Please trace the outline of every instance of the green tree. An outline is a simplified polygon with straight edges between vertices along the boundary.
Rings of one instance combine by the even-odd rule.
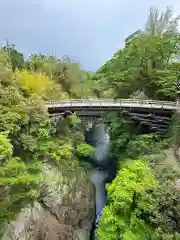
[[[127,145],[132,138],[138,133],[139,129],[140,128],[134,126],[136,125],[129,119],[131,118],[125,118],[123,115],[119,114],[109,114],[106,118],[105,124],[106,123],[108,127],[108,131],[110,135],[110,154],[118,159],[119,159],[120,156],[122,156],[126,149]]]
[[[69,98],[81,98],[89,96],[93,95],[92,94],[92,83],[91,79],[90,74],[87,74],[87,72],[81,69],[81,67],[79,63],[72,60],[68,57],[65,57],[61,59],[51,56],[39,54],[33,54],[27,62],[27,66],[29,70],[36,71],[34,72],[40,71],[44,73],[57,84],[63,93],[66,93]]]
[[[113,89],[111,97],[120,98],[127,98],[135,92],[140,91],[144,93],[148,97],[152,99],[171,100],[175,100],[176,96],[176,80],[179,76],[179,65],[178,61],[179,57],[179,46],[180,38],[177,29],[177,23],[180,16],[172,17],[172,8],[167,8],[167,11],[160,16],[157,9],[152,8],[150,11],[146,30],[138,31],[125,40],[125,47],[117,51],[110,60],[105,63],[97,72],[97,76],[101,75],[102,85],[104,84]]]
[[[70,83],[69,93],[64,91],[65,87],[58,80],[58,73],[56,78],[54,77],[57,72],[54,70],[50,71],[50,66],[54,67],[59,63],[57,59],[52,57],[48,58],[44,56],[40,56],[41,64],[37,63],[35,64],[30,62],[28,66],[26,65],[27,70],[20,70],[12,68],[7,51],[4,48],[0,53],[0,146],[0,180],[1,184],[0,189],[1,196],[0,201],[1,209],[0,218],[0,228],[3,229],[3,225],[12,219],[25,204],[32,202],[39,197],[39,190],[40,184],[39,179],[41,168],[41,162],[46,159],[55,163],[65,173],[75,171],[80,167],[79,159],[83,156],[87,156],[91,151],[91,147],[83,143],[84,139],[79,130],[79,121],[75,114],[64,118],[60,118],[58,122],[53,122],[49,117],[47,109],[44,100],[66,98],[70,96],[73,97],[73,91],[76,92],[76,89],[71,90],[74,83]],[[84,87],[84,94],[89,94]],[[55,92],[56,86],[59,92]],[[33,61],[38,60],[36,57]],[[53,62],[52,66],[49,62]]]
[[[162,139],[159,135],[149,134],[142,134],[142,129],[140,125],[135,125],[122,115],[111,115],[107,120],[111,142],[111,146],[110,150],[120,163],[121,168],[114,181],[108,187],[108,201],[107,205],[104,209],[97,233],[99,240],[108,239],[133,239],[170,240],[180,239],[180,234],[178,229],[180,212],[179,193],[179,173],[179,169],[175,169],[156,159],[154,153],[161,154],[163,149],[170,147],[170,139]],[[120,98],[144,98],[160,100],[175,100],[177,91],[176,86],[176,81],[179,77],[180,36],[178,31],[177,24],[179,20],[179,16],[173,16],[172,8],[167,8],[166,12],[161,14],[155,8],[151,8],[149,14],[147,23],[144,29],[137,31],[129,36],[125,41],[125,47],[117,51],[97,72],[94,76],[95,81],[100,76],[100,82],[103,86],[109,86],[108,90],[104,87],[103,91],[107,91],[112,88],[111,97]],[[173,144],[176,145],[176,156],[179,145],[178,135],[179,129],[178,119],[179,113],[176,116],[176,125],[173,131]],[[154,171],[149,167],[154,167]]]
[[[148,213],[153,211],[155,207],[155,200],[150,196],[149,192],[157,188],[158,184],[155,177],[151,171],[148,167],[144,162],[144,159],[140,159],[130,163],[125,167],[120,170],[117,176],[113,181],[107,188],[108,192],[108,204],[104,209],[102,218],[101,218],[97,234],[99,240],[107,239],[114,240],[122,239],[125,240],[131,239],[138,240],[151,239],[151,235],[153,234],[153,229],[141,216],[144,212]]]
[[[153,133],[149,134],[139,134],[130,140],[126,147],[126,154],[128,157],[133,159],[138,157],[147,155],[159,153],[159,151],[168,147],[169,146],[169,142],[168,139],[163,139],[160,134],[156,134]]]
[[[16,46],[12,44],[12,45],[5,46],[3,49],[4,50],[7,52],[11,66],[12,66],[12,70],[15,71],[16,67],[18,69],[23,69],[25,67],[25,63],[23,54],[16,49],[15,47]]]
[[[37,199],[40,193],[39,188],[40,184],[39,183],[39,179],[37,173],[41,167],[40,163],[35,162],[31,162],[31,165],[26,165],[20,158],[16,157],[12,157],[13,151],[13,147],[10,143],[8,137],[8,132],[1,132],[0,135],[0,194],[0,228],[2,228],[5,222],[10,221],[14,216],[14,214],[18,212],[25,204],[29,203],[35,199]]]
[[[108,194],[108,205],[104,208],[102,217],[100,220],[97,236],[99,240],[107,239],[111,240],[126,239],[145,240],[151,239],[155,240],[180,239],[179,225],[180,217],[180,203],[179,199],[180,193],[179,185],[176,181],[180,176],[178,170],[165,166],[159,169],[154,173],[148,166],[145,159],[141,158],[133,161],[132,160],[126,161],[126,165],[121,169],[116,177],[111,184],[107,186]]]

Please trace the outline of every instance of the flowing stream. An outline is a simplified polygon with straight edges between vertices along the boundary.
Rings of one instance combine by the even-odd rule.
[[[114,176],[115,170],[115,168],[113,168],[113,164],[110,163],[109,152],[109,146],[110,138],[108,134],[106,132],[104,123],[100,122],[93,126],[92,130],[91,131],[87,133],[86,139],[87,143],[88,143],[95,147],[95,149],[94,153],[90,159],[93,165],[93,167],[91,171],[90,172],[90,176],[91,180],[95,187],[96,191],[96,215],[92,231],[94,232],[95,228],[97,228],[98,222],[102,212],[102,210],[106,203],[107,199],[106,189],[105,188],[106,182],[112,180],[112,179],[115,175]]]

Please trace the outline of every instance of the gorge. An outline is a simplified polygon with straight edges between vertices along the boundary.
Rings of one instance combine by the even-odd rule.
[[[0,50],[0,239],[5,240],[87,240],[91,237],[100,240],[180,240],[180,155],[180,117],[177,97],[179,90],[176,80],[180,78],[180,35],[177,23],[179,16],[174,16],[171,8],[167,8],[165,13],[160,14],[157,9],[150,9],[147,23],[144,28],[133,33],[125,39],[123,48],[119,49],[112,57],[93,74],[81,68],[80,64],[68,58],[62,58],[38,53],[30,55],[28,59],[13,45],[3,46]],[[73,98],[76,102],[81,99],[91,103],[91,99],[98,99],[99,103],[110,99],[126,99],[123,111],[116,104],[116,111],[110,111],[106,103],[106,111],[103,120],[99,114],[94,122],[86,120],[81,122],[78,116],[78,109],[72,114],[63,114],[59,121],[53,121],[46,102],[59,102],[63,101],[72,102]],[[146,113],[141,107],[126,105],[130,102],[141,102],[146,100]],[[149,123],[160,127],[163,132],[148,128]],[[165,101],[167,105],[160,104]]]
[[[92,144],[95,148],[94,152],[90,158],[94,167],[94,168],[91,169],[90,174],[90,178],[95,187],[96,191],[95,197],[96,207],[96,213],[95,218],[92,229],[91,235],[94,235],[94,232],[97,228],[99,219],[102,213],[102,210],[106,203],[107,199],[107,195],[105,187],[106,182],[109,181],[109,182],[113,179],[116,169],[111,170],[113,165],[110,161],[109,150],[109,141],[110,141],[108,133],[106,133],[105,128],[103,121],[102,122],[95,124],[94,125],[91,130],[87,133],[86,134],[86,139],[87,143]],[[111,168],[107,165],[111,164]]]

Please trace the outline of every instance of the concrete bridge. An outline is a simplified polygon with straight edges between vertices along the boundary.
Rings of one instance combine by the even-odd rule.
[[[115,100],[109,99],[92,99],[94,100],[86,99],[78,99],[74,100],[50,101],[46,103],[50,116],[57,118],[61,116],[65,111],[74,112],[83,120],[91,121],[103,118],[104,114],[111,112],[119,112],[124,115],[128,115],[132,120],[141,122],[139,124],[145,125],[153,130],[163,131],[167,130],[168,126],[169,126],[170,120],[173,114],[179,107],[178,102],[162,101],[148,100],[126,99],[119,99]]]

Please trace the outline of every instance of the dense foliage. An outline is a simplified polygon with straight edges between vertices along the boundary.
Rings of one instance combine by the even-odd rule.
[[[131,160],[127,160],[126,165],[121,169],[113,182],[107,188],[109,194],[108,203],[103,211],[103,215],[100,221],[99,228],[97,234],[100,239],[110,239],[114,240],[119,239],[130,240],[128,239],[140,240],[151,239],[155,240],[180,239],[179,227],[180,213],[180,200],[179,202],[180,192],[177,186],[172,186],[172,181],[179,176],[179,172],[174,170],[168,170],[167,167],[158,172],[154,172],[148,167],[146,159],[140,158],[142,159]]]
[[[76,114],[59,119],[56,123],[49,118],[47,109],[46,109],[44,100],[55,99],[79,98],[91,95],[91,80],[85,71],[81,70],[78,64],[67,59],[61,60],[51,56],[38,55],[34,55],[25,62],[23,55],[15,49],[15,45],[8,48],[4,48],[0,49],[0,184],[0,228],[15,216],[15,213],[19,211],[27,202],[31,202],[39,197],[40,191],[39,187],[40,185],[39,179],[42,162],[46,159],[54,161],[61,170],[66,170],[75,171],[79,167],[78,158],[89,155],[93,148],[83,142],[83,136],[79,130],[79,121],[75,115]]]
[[[122,240],[175,240],[180,239],[180,228],[179,230],[180,211],[179,166],[177,161],[175,165],[169,163],[165,163],[165,149],[169,149],[168,155],[171,153],[170,149],[175,146],[176,159],[179,160],[178,150],[180,145],[179,140],[179,114],[178,112],[172,121],[172,128],[165,138],[158,134],[152,133],[143,133],[142,126],[119,114],[107,117],[107,122],[111,139],[110,148],[111,154],[119,160],[119,171],[112,183],[107,186],[108,196],[108,201],[107,205],[103,210],[103,214],[100,220],[97,232],[97,239]],[[94,79],[99,79],[99,84],[105,87],[100,90],[101,95],[118,98],[132,98],[166,100],[176,100],[177,92],[176,80],[180,78],[180,65],[179,61],[180,53],[180,37],[177,26],[179,16],[173,18],[172,9],[168,7],[166,12],[160,15],[156,9],[151,9],[145,29],[136,31],[125,40],[125,47],[117,51],[110,60],[103,65],[95,74]]]
[[[109,92],[109,96],[120,98],[127,98],[137,91],[142,93],[151,99],[174,100],[176,96],[176,81],[180,76],[179,74],[180,66],[178,61],[180,52],[180,37],[179,32],[175,31],[177,26],[171,24],[172,30],[166,29],[167,25],[172,21],[168,20],[172,17],[172,11],[168,8],[166,12],[160,16],[158,20],[163,22],[158,23],[157,19],[158,15],[156,11],[154,11],[154,17],[151,9],[148,21],[146,25],[152,27],[152,33],[154,28],[162,27],[158,34],[147,34],[147,29],[135,33],[128,37],[125,42],[125,47],[117,51],[109,61],[108,61],[99,69],[94,78],[99,79],[99,81],[104,88],[102,90],[102,94],[107,95]]]
[[[6,221],[11,219],[16,212],[23,206],[22,204],[28,203],[37,198],[40,192],[39,187],[39,179],[37,174],[41,167],[41,163],[36,161],[32,161],[28,165],[18,157],[12,157],[13,153],[12,145],[9,143],[7,131],[0,134],[1,153],[0,180],[1,185],[0,186],[1,197],[0,198],[0,227]]]
[[[0,49],[0,229],[15,216],[16,212],[27,203],[31,202],[38,198],[40,194],[39,173],[44,160],[48,159],[55,162],[59,168],[75,172],[80,165],[78,160],[91,153],[92,147],[84,143],[82,135],[79,130],[79,121],[74,114],[65,118],[60,119],[56,124],[50,119],[44,101],[49,100],[96,97],[154,99],[161,100],[175,100],[177,94],[176,81],[180,76],[180,36],[177,26],[179,16],[173,17],[172,11],[170,7],[161,16],[156,9],[151,9],[149,14],[148,21],[144,29],[135,32],[126,38],[124,47],[116,52],[111,59],[102,66],[95,74],[91,74],[81,69],[80,64],[73,61],[68,58],[61,59],[51,56],[40,54],[33,54],[27,61],[14,45]],[[101,240],[107,239],[112,240],[180,240],[180,207],[179,166],[166,166],[157,155],[171,146],[171,141],[175,147],[175,155],[179,161],[178,151],[180,144],[179,136],[180,130],[179,113],[177,113],[172,123],[172,137],[163,138],[159,135],[154,133],[144,134],[142,127],[123,115],[115,114],[107,116],[106,123],[108,127],[111,141],[110,151],[119,163],[119,171],[113,182],[107,186],[108,194],[108,203],[104,209],[97,233],[97,238]]]

